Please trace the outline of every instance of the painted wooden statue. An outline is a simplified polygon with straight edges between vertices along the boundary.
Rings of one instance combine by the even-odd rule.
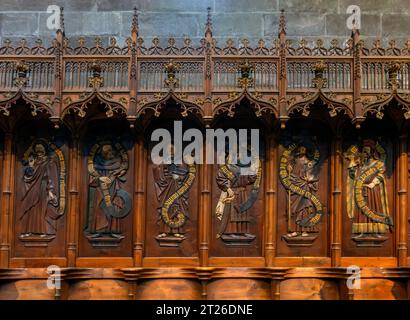
[[[250,220],[249,211],[252,207],[257,199],[258,194],[260,187],[262,175],[262,168],[260,160],[255,161],[251,170],[252,174],[241,175],[241,164],[234,164],[228,159],[227,163],[219,166],[216,179],[217,185],[221,191],[218,203],[217,202],[215,213],[216,217],[219,222],[219,227],[216,236],[229,245],[239,246],[244,245],[249,245],[257,236],[249,232],[249,228]]]
[[[56,225],[57,220],[64,214],[65,206],[65,193],[66,189],[65,182],[66,177],[64,156],[60,149],[44,140],[36,140],[28,149],[24,155],[23,162],[23,184],[24,192],[21,199],[21,204],[22,212],[20,218],[24,230],[19,239],[26,242],[35,241],[41,241],[48,242],[55,238],[57,228]]]
[[[129,166],[129,162],[127,153],[123,148],[120,143],[102,142],[104,143],[95,144],[91,149],[88,159],[89,187],[89,197],[87,223],[85,230],[87,237],[93,246],[116,246],[124,237],[121,230],[121,220],[130,213],[132,203],[130,195],[123,189],[123,185],[126,181],[126,175]]]
[[[363,145],[360,152],[357,145],[350,146],[345,155],[348,160],[348,173],[346,189],[347,213],[352,222],[352,238],[358,246],[380,246],[387,238],[385,235],[389,230],[393,224],[389,211],[385,172],[386,151],[378,142],[368,139],[363,141]]]
[[[159,206],[157,209],[159,217],[160,227],[159,234],[155,237],[160,246],[169,247],[175,247],[186,238],[184,227],[189,217],[189,192],[194,182],[196,175],[196,167],[194,163],[189,164],[185,163],[179,164],[171,163],[169,164],[161,164],[153,166],[153,174],[157,199]],[[173,158],[173,146],[171,146],[171,155]]]
[[[287,192],[287,205],[286,216],[288,233],[281,237],[290,245],[304,245],[302,246],[311,245],[317,237],[317,231],[316,226],[320,220],[323,213],[323,207],[317,195],[319,180],[317,172],[317,168],[320,158],[320,154],[317,146],[310,150],[303,144],[292,143],[283,153],[281,157],[280,170],[280,179]]]

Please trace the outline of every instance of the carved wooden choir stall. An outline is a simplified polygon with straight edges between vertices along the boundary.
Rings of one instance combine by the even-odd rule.
[[[0,299],[406,299],[410,297],[409,215],[408,170],[410,107],[410,39],[403,48],[391,40],[387,49],[377,40],[370,49],[362,40],[358,29],[342,46],[335,39],[325,48],[322,39],[311,45],[303,40],[296,46],[286,39],[285,15],[280,15],[278,38],[270,44],[261,39],[254,48],[245,38],[237,45],[230,39],[221,47],[213,37],[210,10],[205,26],[204,37],[197,46],[186,38],[180,46],[172,37],[165,46],[155,37],[149,45],[140,36],[136,9],[131,24],[131,34],[122,48],[113,37],[106,47],[98,37],[91,46],[81,37],[77,44],[64,33],[64,23],[49,48],[39,40],[30,48],[23,38],[18,45],[6,39],[0,50],[0,171]],[[239,164],[157,164],[151,157],[151,134],[157,127],[172,130],[176,120],[181,121],[184,129],[260,129],[260,156],[253,175],[242,175]],[[353,269],[360,272],[360,288],[348,286]],[[49,277],[61,278],[61,287],[47,288]]]

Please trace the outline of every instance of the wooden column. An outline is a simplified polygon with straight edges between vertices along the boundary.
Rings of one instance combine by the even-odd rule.
[[[68,180],[69,196],[69,201],[67,221],[67,263],[70,268],[76,266],[77,249],[78,239],[78,227],[80,212],[79,194],[81,170],[81,159],[79,143],[79,136],[75,133],[72,139],[72,145],[69,151],[69,159],[68,170],[69,176]]]
[[[205,163],[200,166],[200,193],[199,208],[200,206],[199,215],[199,258],[200,266],[204,267],[208,266],[209,254],[209,242],[212,212],[211,185],[212,187],[212,165]],[[209,146],[205,143],[204,158],[206,160],[206,150]]]
[[[145,232],[145,218],[146,200],[145,202],[147,163],[147,152],[144,146],[143,138],[139,134],[134,149],[134,174],[135,192],[133,209],[134,237],[133,256],[134,266],[142,266],[143,262],[143,255]]]
[[[407,211],[408,213],[408,197],[407,193],[408,175],[408,166],[407,143],[408,136],[407,135],[401,135],[399,139],[399,152],[398,167],[397,169],[399,173],[398,178],[398,194],[397,192],[398,200],[398,218],[397,222],[398,232],[397,252],[398,262],[398,266],[405,266],[407,263],[407,246],[408,224]]]
[[[342,140],[341,135],[337,134],[332,144],[332,156],[333,162],[331,166],[332,170],[332,186],[331,217],[331,248],[331,263],[332,267],[336,267],[340,266],[341,254],[342,228],[343,201],[342,197],[343,179],[343,175]]]
[[[276,253],[277,215],[277,174],[278,170],[277,165],[277,146],[273,135],[269,135],[267,142],[267,153],[264,175],[266,189],[265,202],[265,210],[266,214],[265,219],[265,263],[267,267],[273,266]]]
[[[12,230],[11,223],[12,212],[14,205],[14,183],[15,161],[15,155],[13,151],[13,134],[9,132],[5,134],[4,141],[4,147],[2,183],[2,198],[0,222],[0,237],[1,241],[0,246],[0,268],[8,268],[10,259],[10,242],[11,235],[10,231]]]
[[[199,263],[201,267],[206,267],[209,263],[209,247],[212,210],[211,187],[212,189],[212,165],[206,163],[206,153],[209,146],[205,142],[205,148],[202,150],[203,154],[204,163],[200,165],[199,174],[200,179],[199,218]],[[213,117],[212,93],[213,71],[213,62],[212,58],[213,50],[212,22],[211,15],[211,8],[207,7],[207,19],[205,31],[206,49],[204,53],[205,55],[204,82],[204,89],[205,101],[203,106],[204,110],[203,118],[206,128],[209,128]]]

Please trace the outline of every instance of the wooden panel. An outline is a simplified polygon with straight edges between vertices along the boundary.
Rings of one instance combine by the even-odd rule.
[[[35,280],[21,280],[13,282],[9,282],[0,284],[0,300],[53,300],[55,292],[47,288],[46,279],[39,280],[37,279]]]
[[[385,122],[366,121],[359,133],[355,128],[346,132],[343,146],[344,156],[343,171],[344,187],[342,191],[343,197],[343,218],[342,222],[343,230],[343,256],[380,257],[386,257],[395,255],[394,248],[396,222],[395,185],[396,181],[394,169],[396,164],[395,141],[392,136],[393,128]],[[374,212],[387,217],[382,221],[390,220],[391,226],[385,223],[376,224],[374,219],[367,217],[364,212],[365,206]],[[359,195],[364,195],[364,204],[360,210],[359,203]],[[375,181],[380,181],[377,185],[371,188],[365,186]],[[357,183],[360,179],[364,179],[364,186],[360,189]],[[363,225],[363,230],[354,230]],[[368,154],[365,161],[364,153]],[[359,194],[354,193],[357,188]],[[384,133],[375,135],[375,132]],[[376,227],[372,231],[370,227]],[[387,203],[384,205],[384,198]]]
[[[290,256],[308,256],[313,257],[328,256],[329,206],[330,193],[329,178],[330,166],[329,162],[330,134],[322,123],[318,121],[295,121],[289,124],[280,138],[279,157],[277,168],[279,172],[278,195],[278,200],[277,248],[279,257]],[[303,220],[306,220],[306,227],[303,226]]]
[[[355,300],[398,300],[407,299],[406,284],[402,282],[389,280],[385,279],[361,279],[361,288],[353,290],[353,296]]]
[[[29,257],[37,258],[42,257],[56,258],[65,256],[65,233],[67,206],[68,155],[67,133],[62,130],[55,131],[46,120],[27,123],[16,138],[15,143],[16,160],[15,171],[16,198],[14,212],[13,245],[13,256],[18,258]]]
[[[198,256],[198,238],[199,186],[200,182],[199,173],[199,165],[177,164],[158,164],[159,160],[151,158],[151,152],[156,142],[147,143],[148,164],[145,171],[147,184],[146,189],[145,236],[145,257],[193,257]],[[172,105],[168,105],[170,113],[157,121],[153,122],[147,132],[146,137],[147,141],[154,130],[160,128],[167,129],[171,134],[172,146],[169,146],[169,152],[175,156],[174,142],[178,137],[174,137],[174,126],[178,121],[184,131],[190,128],[199,128],[194,120],[189,118],[181,119],[181,117],[173,113]],[[183,142],[183,149],[187,143]]]
[[[133,172],[134,165],[133,139],[125,126],[119,122],[112,124],[98,121],[90,124],[82,145],[82,166],[80,206],[81,210],[79,222],[79,257],[132,257],[133,228],[132,218]]]
[[[198,281],[185,279],[154,279],[150,280],[144,280],[139,283],[137,289],[137,294],[136,296],[137,300],[178,300],[201,299],[201,285]]]
[[[251,299],[258,300],[264,300],[271,299],[271,288],[270,281],[255,279],[218,279],[210,282],[207,286],[207,299],[214,300],[212,299],[231,300]],[[225,289],[229,287],[229,291]]]
[[[219,165],[216,160],[212,168],[212,205],[210,214],[212,215],[210,257],[255,257],[262,256],[263,228],[263,222],[265,218],[264,196],[265,188],[265,175],[270,173],[264,172],[265,164],[265,146],[263,126],[251,115],[240,109],[235,115],[234,119],[221,118],[217,125],[223,129],[234,128],[239,138],[238,129],[247,129],[247,135],[250,139],[251,129],[259,129],[259,146],[260,160],[255,167],[255,173],[250,175],[242,174],[240,165],[233,164]],[[241,208],[247,203],[251,203],[246,210]],[[233,200],[227,201],[231,192]],[[247,148],[251,148],[249,138]],[[247,108],[244,103],[241,108]]]
[[[288,279],[282,282],[280,286],[280,299],[283,300],[335,300],[339,299],[339,292],[338,283],[334,281],[319,279],[310,278],[306,279]]]
[[[73,283],[69,286],[68,297],[69,300],[91,300],[95,299],[102,300],[126,300],[128,293],[128,286],[126,282],[118,280],[110,279],[100,279],[96,280],[89,280],[77,281]]]

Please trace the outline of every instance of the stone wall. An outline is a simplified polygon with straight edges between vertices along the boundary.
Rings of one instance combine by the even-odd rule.
[[[130,34],[130,26],[133,6],[138,6],[140,13],[140,33],[147,42],[157,35],[161,40],[173,36],[180,39],[189,36],[197,44],[203,35],[206,18],[206,9],[209,5],[212,9],[214,34],[221,46],[229,36],[236,40],[246,37],[254,44],[261,38],[269,41],[277,36],[278,20],[280,9],[285,9],[287,21],[287,36],[297,41],[302,38],[312,41],[320,37],[327,43],[334,38],[344,41],[349,37],[350,33],[346,26],[346,8],[351,4],[360,5],[362,13],[362,36],[369,44],[379,37],[385,46],[390,39],[396,39],[399,47],[403,47],[403,43],[410,35],[410,0],[0,0],[0,31],[1,43],[7,38],[14,40],[24,37],[31,43],[40,36],[48,44],[55,34],[46,28],[46,20],[49,15],[45,10],[50,3],[65,6],[65,23],[67,36],[74,39],[81,35],[91,39],[97,35],[102,36],[105,43],[112,36],[116,36],[121,44]]]

